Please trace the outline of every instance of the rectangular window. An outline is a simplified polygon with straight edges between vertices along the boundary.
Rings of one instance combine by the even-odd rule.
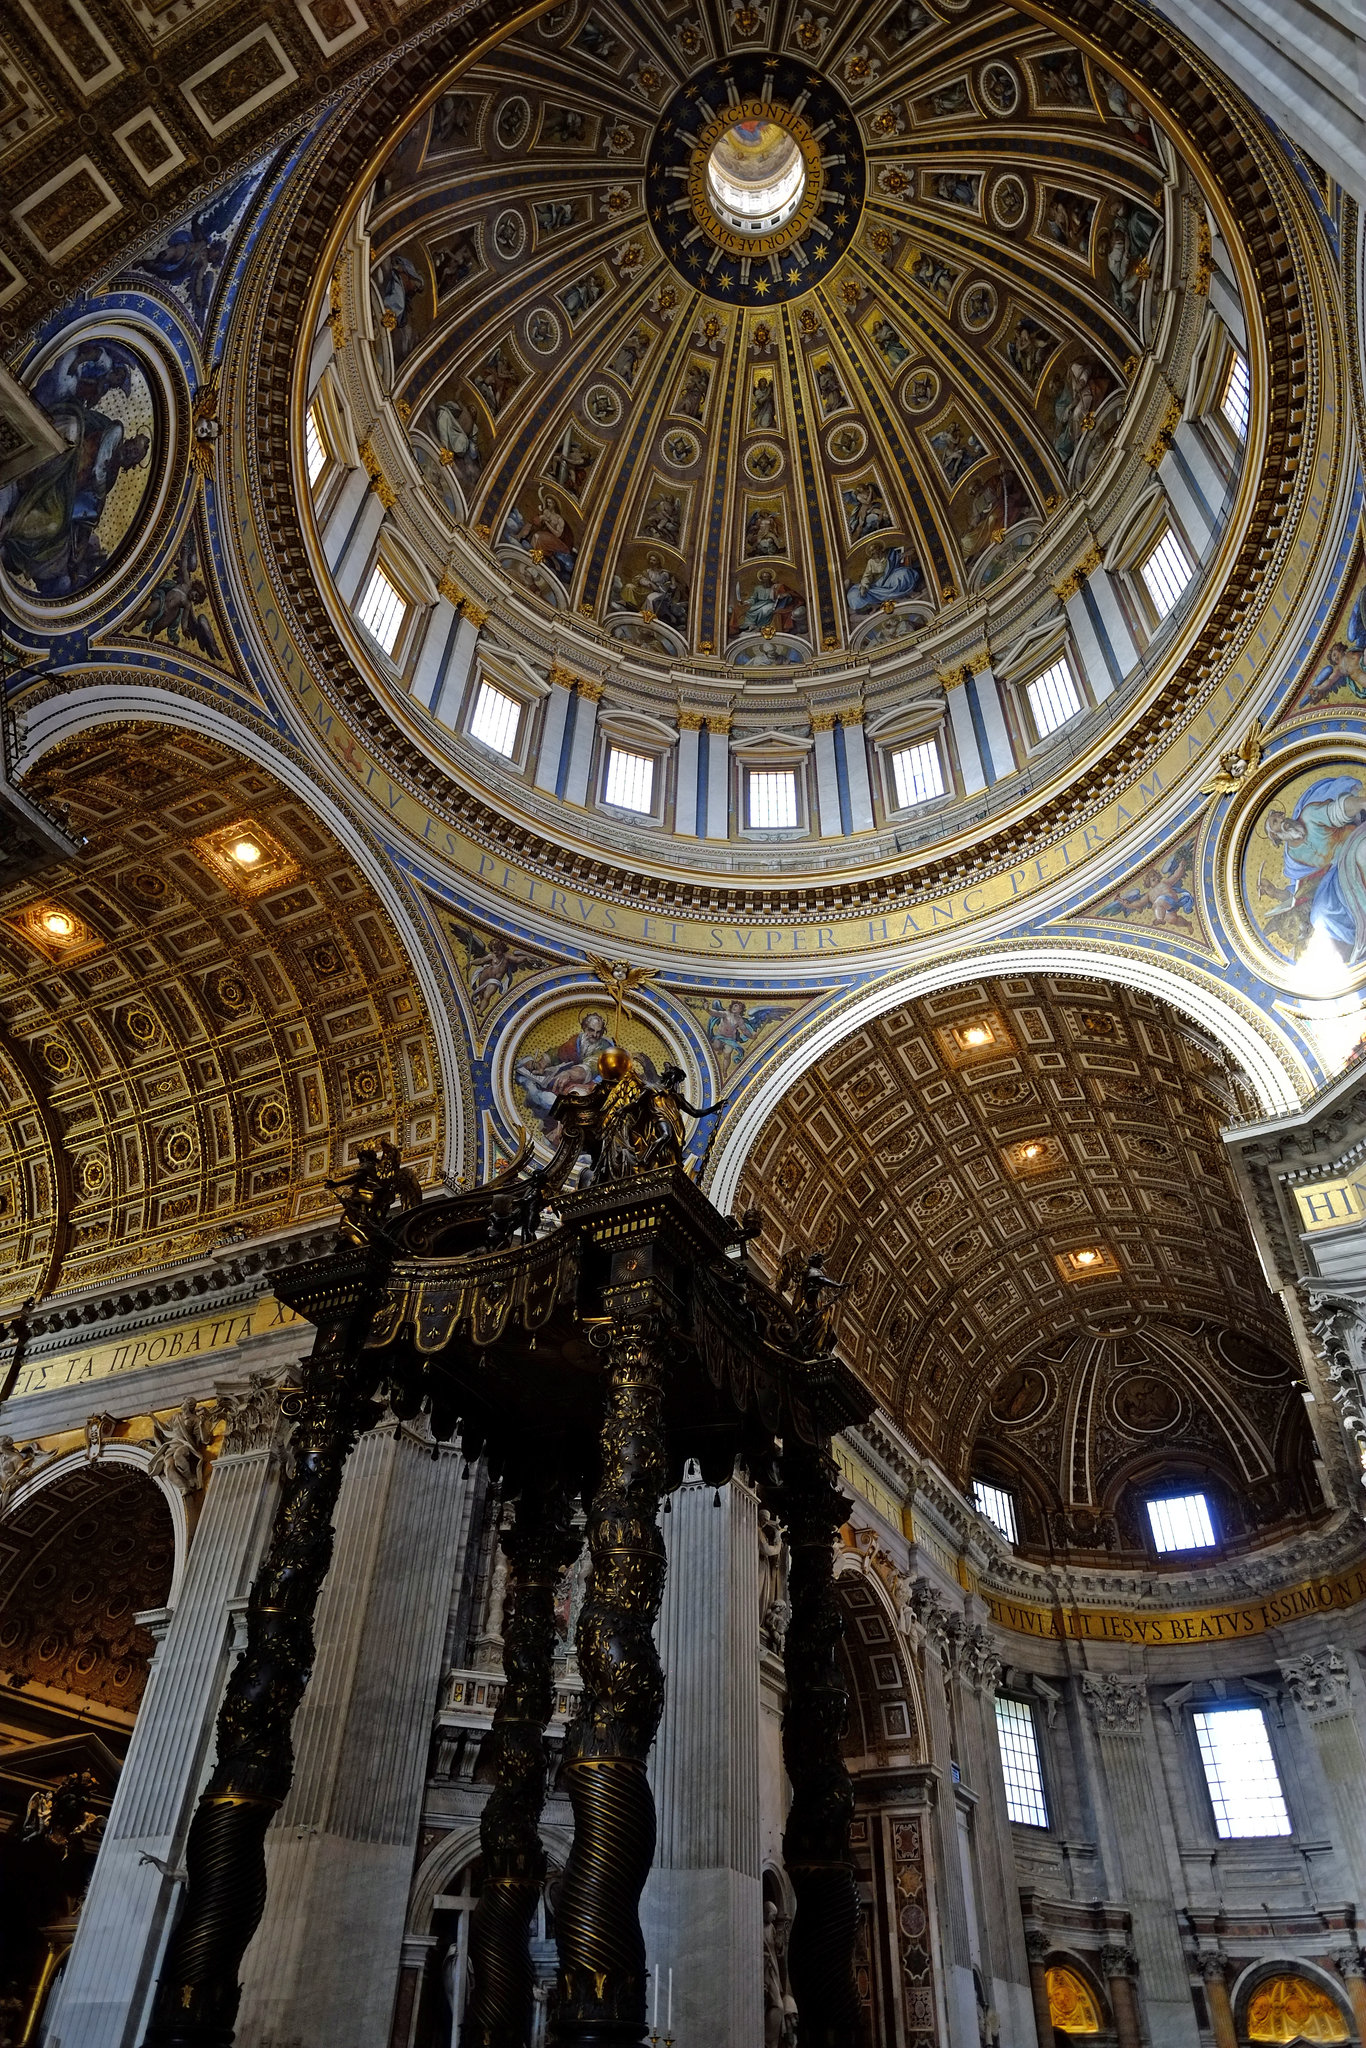
[[[1244,356],[1236,350],[1231,355],[1225,374],[1219,402],[1221,411],[1236,437],[1241,441],[1246,441],[1250,416],[1250,381],[1248,364]]]
[[[759,771],[750,771],[748,780],[749,822],[752,828],[792,828],[798,824],[796,781],[795,771]]]
[[[1194,1714],[1195,1731],[1220,1838],[1291,1835],[1292,1829],[1261,1708],[1222,1708]]]
[[[977,1511],[993,1524],[1012,1545],[1018,1541],[1018,1535],[1014,1499],[1010,1492],[981,1480],[974,1480],[973,1485],[973,1498]]]
[[[1039,675],[1027,686],[1027,694],[1037,733],[1041,739],[1061,727],[1082,708],[1081,695],[1070,664],[1063,656]]]
[[[609,750],[604,797],[608,803],[640,813],[650,813],[653,806],[654,758],[612,746]]]
[[[357,617],[360,623],[373,637],[388,656],[393,654],[398,642],[407,608],[405,600],[382,568],[376,565],[357,607]]]
[[[471,736],[505,757],[512,758],[516,750],[522,707],[516,698],[486,680],[482,679],[468,727]]]
[[[1032,1708],[1027,1702],[998,1695],[995,1705],[998,1734],[1005,1784],[1008,1816],[1011,1821],[1043,1828],[1049,1827],[1036,1725]]]
[[[1165,527],[1157,541],[1139,565],[1139,574],[1159,619],[1165,618],[1172,610],[1188,586],[1195,572],[1195,567],[1184,545],[1172,528]]]
[[[310,488],[315,487],[328,462],[328,456],[319,426],[315,407],[309,407],[305,419],[305,447],[307,472]]]
[[[892,753],[891,760],[898,808],[906,808],[929,801],[944,794],[944,784],[940,751],[933,741],[898,749]]]
[[[1160,1552],[1182,1551],[1215,1546],[1217,1540],[1212,1524],[1206,1495],[1196,1494],[1148,1501],[1147,1509],[1155,1547]]]

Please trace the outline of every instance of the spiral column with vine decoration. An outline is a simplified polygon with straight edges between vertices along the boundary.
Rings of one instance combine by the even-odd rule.
[[[264,1843],[267,1828],[289,1790],[293,1772],[292,1723],[314,1663],[314,1611],[333,1553],[333,1518],[348,1454],[373,1413],[373,1378],[362,1345],[384,1266],[379,1257],[341,1255],[333,1264],[325,1299],[290,1303],[308,1309],[319,1330],[310,1356],[301,1369],[301,1391],[287,1401],[297,1421],[268,1552],[250,1593],[246,1647],[231,1674],[218,1720],[216,1761],[191,1823],[185,1853],[188,1886],[163,1964],[144,2048],[231,2048],[241,1991],[240,1963],[263,1912],[266,1895]]]
[[[473,1988],[460,2036],[461,2048],[525,2048],[532,2028],[534,1975],[530,1951],[530,1926],[548,1865],[538,1826],[546,1792],[545,1730],[553,1709],[552,1661],[556,1640],[554,1601],[560,1575],[579,1553],[580,1539],[572,1524],[573,1494],[562,1480],[539,1470],[524,1480],[513,1527],[500,1539],[511,1568],[509,1617],[505,1623],[503,1657],[506,1682],[483,1756],[492,1761],[494,1786],[479,1821],[485,1876],[469,1930]]]
[[[645,1766],[663,1706],[663,1675],[653,1635],[665,1579],[665,1550],[657,1519],[666,1473],[663,1427],[661,1318],[649,1312],[620,1315],[612,1327],[599,1482],[587,1518],[594,1588],[580,1615],[576,1641],[585,1694],[569,1737],[565,1774],[576,1827],[556,1915],[560,2004],[556,2039],[583,2048],[619,2048],[644,2039],[646,2016],[646,1960],[638,1905],[654,1852],[657,1819]]]
[[[855,1800],[841,1745],[847,1722],[848,1698],[837,1655],[843,1628],[835,1587],[833,1555],[837,1532],[850,1509],[827,1444],[811,1445],[790,1436],[785,1444],[779,1506],[787,1525],[790,1555],[788,1587],[792,1611],[785,1642],[786,1701],[782,1734],[783,1759],[793,1791],[783,1842],[784,1861],[796,1899],[788,1950],[790,1982],[798,2007],[798,2048],[856,2048],[860,2018],[853,1965],[859,1909],[849,1841]]]

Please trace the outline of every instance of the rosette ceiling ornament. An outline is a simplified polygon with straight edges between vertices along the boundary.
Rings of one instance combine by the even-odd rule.
[[[1136,494],[1156,423],[1190,382],[1210,253],[1209,207],[1190,165],[1128,81],[1014,7],[899,5],[678,7],[647,19],[620,0],[554,6],[452,81],[394,146],[354,218],[371,281],[374,345],[344,365],[347,385],[363,377],[425,479],[429,518],[481,541],[521,602],[593,620],[637,662],[714,654],[744,666],[804,665],[853,646],[898,650],[962,596],[1029,578],[1028,556],[1084,490],[1103,513]]]

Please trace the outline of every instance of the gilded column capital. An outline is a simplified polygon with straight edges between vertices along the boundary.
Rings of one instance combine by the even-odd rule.
[[[705,723],[702,713],[687,711],[682,711],[678,714],[677,723],[679,731],[700,731]]]
[[[1219,1948],[1199,1950],[1195,1959],[1196,1966],[1203,1981],[1207,1983],[1226,1982],[1228,1959],[1225,1953]]]
[[[813,734],[831,731],[837,722],[837,716],[833,711],[813,712],[810,719],[810,726]]]
[[[990,652],[984,650],[969,658],[965,668],[965,674],[975,676],[991,668],[992,660]]]
[[[600,702],[604,694],[604,686],[602,682],[592,678],[578,677],[576,681],[576,687],[579,695],[588,701],[594,703]]]
[[[576,687],[577,678],[574,672],[557,659],[549,669],[547,679],[552,686],[572,691]]]
[[[709,732],[729,735],[732,728],[732,719],[729,713],[707,714],[706,725]]]
[[[358,452],[361,464],[370,478],[377,496],[386,511],[390,510],[397,501],[397,492],[385,477],[379,457],[367,437],[360,444]]]
[[[438,596],[460,610],[466,601],[464,594],[447,571],[441,577],[438,583]]]
[[[1137,1956],[1127,1944],[1104,1944],[1100,1951],[1099,1959],[1102,1974],[1109,1980],[1135,1977],[1138,1970]]]
[[[839,723],[844,727],[861,726],[863,722],[864,712],[861,703],[840,708],[837,713]]]
[[[1150,468],[1157,469],[1171,449],[1175,433],[1182,417],[1181,408],[1173,398],[1168,404],[1161,424],[1153,441],[1145,455],[1145,461]]]
[[[461,615],[477,629],[482,628],[489,618],[488,610],[469,597],[464,597],[460,602]]]

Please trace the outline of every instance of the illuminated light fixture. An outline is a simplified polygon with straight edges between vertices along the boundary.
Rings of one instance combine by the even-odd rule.
[[[1043,1148],[1036,1142],[1027,1144],[1023,1147],[1021,1156],[1026,1160],[1033,1160],[1040,1156]]]
[[[1114,1253],[1106,1246],[1091,1245],[1074,1250],[1055,1253],[1054,1258],[1063,1277],[1071,1281],[1077,1281],[1105,1276],[1115,1278],[1119,1276],[1120,1269]]]
[[[58,939],[67,939],[73,936],[76,930],[75,920],[67,913],[53,909],[43,915],[42,924],[45,932]]]
[[[298,860],[271,832],[250,817],[240,817],[194,841],[195,851],[224,884],[234,890],[254,895],[273,890],[294,879],[300,870]]]
[[[992,1041],[992,1034],[989,1028],[983,1025],[976,1025],[968,1027],[964,1032],[963,1037],[965,1045],[979,1047],[988,1044]]]
[[[231,856],[241,867],[255,867],[262,860],[262,851],[258,843],[246,838],[235,841],[231,848]]]

